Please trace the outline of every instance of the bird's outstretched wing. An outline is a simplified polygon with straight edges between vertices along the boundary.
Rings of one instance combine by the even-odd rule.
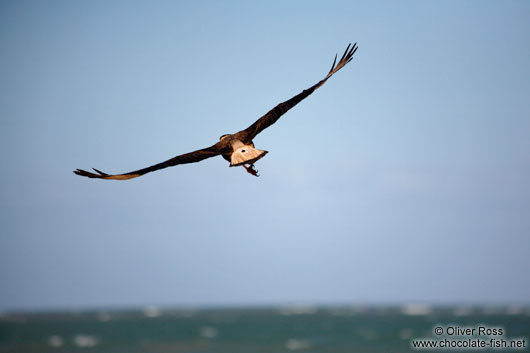
[[[151,166],[146,168],[122,174],[116,174],[112,175],[105,173],[93,168],[97,174],[89,172],[84,170],[78,169],[74,171],[75,174],[91,178],[122,180],[126,180],[138,177],[147,173],[177,165],[198,162],[207,158],[216,156],[222,153],[222,147],[220,142],[210,147],[185,154],[180,155],[163,162]]]
[[[329,72],[324,79],[285,102],[281,103],[272,109],[246,129],[237,133],[237,137],[241,140],[248,143],[258,134],[262,131],[276,122],[280,117],[297,104],[311,94],[318,88],[324,84],[331,76],[352,60],[352,58],[358,47],[356,42],[352,47],[350,42],[338,63],[336,63],[337,57],[337,54]]]

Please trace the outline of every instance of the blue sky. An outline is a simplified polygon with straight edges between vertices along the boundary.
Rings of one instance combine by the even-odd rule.
[[[73,1],[3,1],[0,5],[0,141],[3,170],[0,176],[0,310],[168,305],[254,305],[285,303],[526,303],[530,297],[530,217],[530,3],[523,1],[275,2]],[[196,164],[174,167],[125,182],[92,180],[73,175],[72,169],[94,167],[110,173],[129,172],[215,143],[221,135],[242,130],[275,105],[311,86],[326,74],[336,52],[341,53],[350,41],[360,44],[353,61],[323,86],[254,140],[256,147],[271,152],[256,165],[262,177],[256,179],[219,157]]]

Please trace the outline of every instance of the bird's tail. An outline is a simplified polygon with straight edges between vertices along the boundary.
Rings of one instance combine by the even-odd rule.
[[[263,150],[256,149],[249,145],[243,145],[234,151],[231,156],[231,160],[230,167],[239,166],[245,164],[252,164],[261,158],[265,156],[268,152]]]

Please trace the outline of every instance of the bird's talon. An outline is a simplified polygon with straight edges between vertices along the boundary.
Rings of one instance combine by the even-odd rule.
[[[251,164],[251,166],[250,164],[248,168],[246,165],[243,165],[243,166],[249,174],[251,174],[257,177],[259,177],[258,171],[255,169],[253,164]]]

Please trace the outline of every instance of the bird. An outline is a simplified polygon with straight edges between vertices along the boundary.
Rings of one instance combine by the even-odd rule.
[[[178,165],[199,162],[205,159],[221,155],[226,160],[230,163],[230,167],[243,166],[248,173],[256,177],[260,176],[255,168],[254,164],[269,152],[265,150],[256,149],[253,140],[262,131],[272,125],[282,116],[288,111],[320,87],[333,75],[350,62],[358,48],[357,43],[350,43],[337,63],[337,55],[336,55],[330,70],[326,76],[318,82],[290,99],[277,105],[247,128],[233,134],[225,134],[220,137],[219,141],[212,146],[177,156],[160,163],[141,169],[121,174],[108,174],[95,168],[92,168],[96,173],[89,172],[81,169],[76,169],[74,173],[83,177],[111,180],[129,180],[146,174],[151,172]]]

